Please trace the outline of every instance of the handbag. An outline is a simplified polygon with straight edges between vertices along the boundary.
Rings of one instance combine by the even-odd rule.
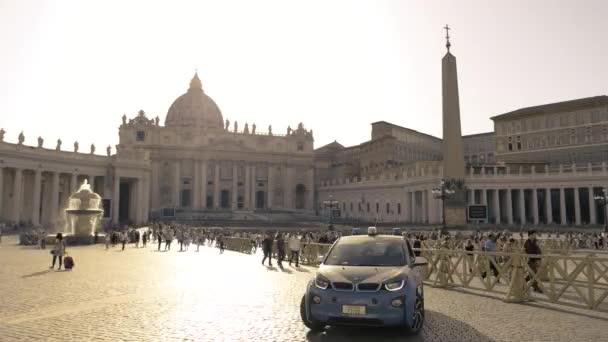
[[[50,254],[53,255],[55,254],[55,251],[54,250],[50,250]]]

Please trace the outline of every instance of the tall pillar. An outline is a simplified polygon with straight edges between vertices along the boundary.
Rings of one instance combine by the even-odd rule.
[[[50,220],[51,224],[55,227],[59,208],[58,209],[59,193],[59,172],[53,172],[52,177],[51,190],[50,213]]]
[[[487,189],[481,189],[481,204],[487,206],[488,203],[487,198]]]
[[[250,182],[251,175],[250,174],[250,166],[249,164],[245,164],[245,177],[244,198],[244,207],[247,211],[251,209],[250,194],[251,187]]]
[[[22,174],[23,170],[18,168],[15,169],[15,174],[13,188],[13,212],[11,216],[13,222],[18,222],[21,220],[21,212],[22,202],[23,184]]]
[[[160,181],[159,182],[160,165],[159,161],[153,161],[151,171],[151,181],[149,185],[149,192],[151,195],[150,208],[157,209],[161,207],[160,200],[160,195],[159,191],[160,191],[159,187]]]
[[[88,178],[88,182],[90,186],[91,191],[95,192],[95,176],[93,175],[89,175]]]
[[[274,189],[274,183],[273,166],[272,164],[268,164],[268,178],[267,187],[268,185],[267,194],[267,207],[268,209],[272,209],[273,205]]]
[[[137,199],[136,206],[137,210],[136,221],[140,224],[145,223],[146,221],[145,206],[144,207],[145,186],[146,188],[145,180],[142,176],[141,178],[138,178],[137,183]]]
[[[579,189],[578,187],[574,187],[574,194],[575,214],[575,224],[578,226],[582,225],[581,224],[581,211],[579,193]]]
[[[193,183],[192,200],[193,199],[192,207],[195,209],[199,209],[201,206],[201,196],[200,189],[201,187],[200,182],[201,184],[200,177],[200,163],[198,160],[194,160],[193,162],[194,166]]]
[[[232,210],[237,210],[238,208],[237,204],[238,192],[238,169],[237,162],[233,160],[232,175],[232,187],[231,200],[231,204]]]
[[[416,191],[412,191],[410,192],[411,198],[411,202],[410,200],[411,206],[411,212],[412,222],[418,223],[417,207],[416,200]]]
[[[525,200],[525,189],[521,188],[520,188],[518,192],[519,196],[518,204],[519,208],[520,224],[525,224],[527,220],[526,219]]]
[[[256,209],[256,192],[257,186],[256,169],[256,165],[254,164],[252,165],[251,166],[251,182],[250,199],[251,209],[254,210]]]
[[[444,178],[448,181],[465,179],[465,170],[459,104],[459,96],[456,58],[449,52],[450,43],[445,44],[448,50],[442,60],[442,113],[443,135],[442,149],[444,173]],[[466,216],[466,208],[465,191],[458,189],[450,200],[446,201],[445,209],[446,221],[446,225],[466,225],[467,221]]]
[[[294,170],[293,166],[289,165],[285,165],[285,170],[284,185],[285,183],[284,190],[284,195],[285,201],[284,205],[286,209],[291,210],[289,209],[294,209],[294,197],[295,187],[293,181],[294,176],[293,174]]]
[[[513,217],[512,198],[512,194],[511,189],[506,189],[506,201],[507,221],[510,226],[511,225],[513,224]]]
[[[173,183],[174,199],[173,203],[176,208],[181,207],[181,200],[180,195],[181,191],[181,163],[178,159],[174,164],[174,178]]]
[[[538,201],[538,193],[536,188],[532,188],[532,206],[533,222],[534,226],[539,224],[539,220]]]
[[[590,224],[595,225],[597,222],[596,206],[596,202],[594,196],[594,190],[592,186],[588,188],[589,206]]]
[[[545,210],[546,220],[547,224],[552,224],[553,222],[553,213],[552,206],[551,193],[551,189],[546,187],[545,192]]]
[[[71,194],[75,193],[78,189],[78,184],[77,179],[78,175],[74,173],[71,174],[70,183],[70,194]]]
[[[495,189],[494,191],[493,189],[493,209],[496,222],[495,223],[499,224],[501,223],[501,219],[500,202],[499,189]]]
[[[112,202],[112,223],[116,225],[117,224],[119,223],[119,219],[120,191],[120,176],[116,173],[115,173],[113,181]]]
[[[474,205],[475,203],[475,190],[473,189],[469,189],[468,194],[468,201],[469,205]]]
[[[567,221],[566,212],[566,206],[565,193],[565,189],[562,187],[560,187],[560,223],[561,225],[565,225],[567,224],[566,219]]]
[[[306,186],[307,190],[306,195],[307,195],[305,208],[312,211],[314,210],[314,195],[315,191],[314,186],[314,169],[312,166],[307,170],[306,177],[307,175]]]
[[[213,201],[214,205],[212,206],[216,209],[219,209],[220,207],[220,165],[219,161],[215,160],[214,185],[214,190]]]
[[[427,197],[426,190],[422,189],[424,190],[421,190],[421,202],[422,200],[421,207],[422,214],[421,217],[423,223],[429,222],[428,221],[427,204]]]
[[[207,187],[208,183],[207,176],[208,168],[208,164],[206,160],[201,161],[201,186],[200,190],[202,199],[201,203],[203,208],[207,208]]]
[[[149,222],[150,212],[150,203],[151,199],[150,194],[150,184],[149,186],[151,176],[148,172],[144,177],[144,181],[143,185],[144,189],[143,194],[143,217],[144,223],[148,223]]]
[[[35,226],[40,224],[40,207],[41,185],[41,171],[38,169],[33,171],[35,172],[34,176],[34,188],[33,192],[32,211],[32,222]]]
[[[5,215],[4,204],[5,204],[4,197],[4,168],[0,166],[0,218],[8,218],[8,215]]]

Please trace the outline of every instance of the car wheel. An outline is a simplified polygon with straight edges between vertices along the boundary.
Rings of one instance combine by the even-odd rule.
[[[300,310],[301,318],[305,326],[308,328],[313,332],[318,332],[322,331],[325,327],[325,324],[324,324],[313,319],[309,320],[306,313],[305,296],[303,296],[301,301]]]
[[[414,334],[418,334],[422,330],[424,323],[425,314],[424,307],[424,294],[423,287],[421,286],[416,289],[416,299],[413,314],[412,321],[412,325],[409,330]]]

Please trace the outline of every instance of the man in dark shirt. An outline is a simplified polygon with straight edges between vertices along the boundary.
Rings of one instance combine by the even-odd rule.
[[[535,230],[528,231],[528,239],[525,241],[524,246],[525,253],[531,255],[541,255],[541,250],[538,244]],[[528,265],[535,275],[537,275],[541,260],[540,257],[529,257],[528,261]],[[543,293],[542,289],[538,285],[537,281],[535,279],[532,284],[534,291],[539,293]],[[526,282],[530,280],[534,276],[530,274],[526,278]]]
[[[282,269],[283,269],[282,262],[284,260],[285,256],[285,241],[281,232],[279,232],[276,237],[278,253],[277,254],[277,260],[278,266]]]
[[[270,233],[266,233],[265,237],[262,242],[262,248],[264,256],[263,261],[262,259],[262,263],[263,265],[266,259],[267,257],[268,259],[270,268],[271,266],[272,268],[272,250],[274,241],[273,240]]]

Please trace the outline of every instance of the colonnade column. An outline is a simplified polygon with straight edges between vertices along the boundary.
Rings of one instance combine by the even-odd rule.
[[[565,190],[562,186],[560,189],[560,224],[562,225],[566,225],[566,215]]]
[[[594,197],[594,191],[593,187],[589,187],[588,190],[589,203],[590,223],[593,225],[597,223],[596,204]]]
[[[251,188],[250,181],[250,165],[246,163],[245,168],[245,173],[244,202],[244,207],[247,211],[251,209],[250,198],[250,192]]]
[[[35,174],[34,175],[34,186],[32,206],[32,224],[36,225],[40,224],[40,207],[41,185],[41,170],[34,170]]]
[[[468,194],[469,198],[468,199],[468,204],[473,205],[475,204],[475,190],[473,189],[469,189]]]
[[[119,212],[120,190],[120,177],[119,175],[115,173],[113,182],[112,201],[112,223],[114,224],[118,224],[119,222]]]
[[[580,205],[579,190],[578,186],[574,188],[574,193],[575,221],[575,225],[581,225],[581,210]]]
[[[78,175],[74,173],[71,174],[70,183],[70,192],[71,194],[76,192],[78,187],[77,180]]]
[[[519,192],[519,201],[518,201],[520,221],[521,224],[525,224],[527,220],[526,219],[525,200],[525,189],[521,188],[520,188],[518,192]]]
[[[274,188],[273,169],[273,165],[269,163],[268,168],[268,180],[267,185],[268,183],[267,196],[267,207],[268,209],[272,209],[273,204]]]
[[[537,189],[533,187],[532,192],[532,204],[533,224],[538,226],[539,222],[538,201],[538,196]]]
[[[88,178],[88,182],[90,186],[91,191],[95,192],[95,176],[93,175],[89,175]]]
[[[160,205],[159,192],[159,188],[158,184],[160,184],[159,179],[159,175],[160,169],[158,160],[151,163],[151,181],[149,185],[149,193],[151,194],[150,201],[152,208],[157,209]]]
[[[3,198],[4,190],[4,168],[2,167],[0,167],[0,217],[4,217],[6,216],[3,216],[4,210],[3,211],[4,200],[3,202],[4,196]]]
[[[422,212],[421,219],[423,223],[424,223],[428,222],[427,203],[427,197],[426,190],[422,190],[421,193],[421,202],[422,200],[421,207]]]
[[[220,192],[220,165],[219,161],[215,162],[214,183],[213,208],[214,207],[216,209],[220,208],[220,198],[219,200]]]
[[[58,212],[59,180],[59,172],[54,172],[52,176],[51,191],[50,214],[50,221],[53,226],[57,225],[56,224],[57,216]]]
[[[145,189],[146,186],[144,177],[142,177],[137,179],[137,190],[136,217],[136,221],[140,224],[145,222],[146,221],[146,217],[144,205]]]
[[[546,223],[548,224],[552,224],[553,222],[553,213],[552,206],[551,193],[551,189],[546,187],[545,192],[545,208],[546,214],[545,212],[546,219]]]
[[[309,210],[314,210],[314,190],[315,192],[314,183],[314,168],[311,166],[307,171],[307,182],[306,186],[307,190],[307,196],[305,208]]]
[[[257,187],[256,172],[256,165],[254,164],[252,165],[251,166],[251,182],[250,199],[251,209],[254,210],[256,209],[256,191]]]
[[[416,197],[416,191],[412,191],[410,192],[411,196],[411,208],[412,208],[411,212],[412,222],[418,222],[417,212]]]
[[[481,189],[481,204],[487,206],[488,203],[487,198],[487,189]]]
[[[410,206],[409,192],[405,191],[405,196],[403,196],[404,199],[403,209],[402,213],[404,217],[405,222],[411,222],[410,215],[411,211]],[[364,209],[366,208],[361,208]]]
[[[512,200],[512,196],[511,189],[506,189],[506,199],[507,221],[509,225],[513,224],[513,215]]]
[[[237,208],[238,187],[238,167],[236,162],[233,162],[232,173],[232,185],[231,204],[232,210],[236,210],[238,207]]]
[[[181,180],[181,164],[179,160],[175,162],[174,181],[174,205],[176,208],[181,206],[180,196]]]
[[[193,186],[192,197],[193,201],[192,206],[194,209],[198,209],[201,207],[200,202],[201,204],[200,183],[200,165],[199,161],[195,160],[194,161],[194,165]]]
[[[499,189],[495,189],[494,191],[493,189],[493,208],[495,219],[497,224],[501,223],[501,219],[500,202]]]
[[[19,222],[21,219],[22,193],[22,188],[23,190],[22,183],[23,183],[22,178],[22,169],[16,168],[15,170],[15,174],[13,188],[13,211],[12,220],[15,222]]]
[[[203,208],[207,208],[207,184],[208,186],[207,175],[208,165],[206,160],[201,161],[201,188],[196,190],[199,191],[200,189],[202,198],[201,203]]]

